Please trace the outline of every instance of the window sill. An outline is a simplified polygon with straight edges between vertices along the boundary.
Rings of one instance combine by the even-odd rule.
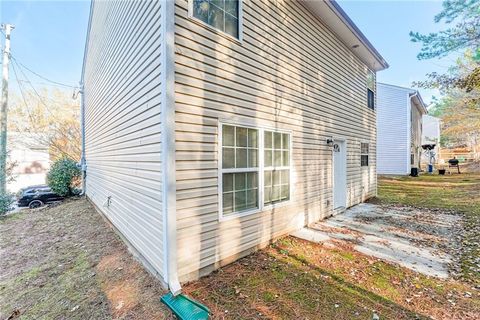
[[[229,221],[239,218],[240,218],[262,212],[262,210],[258,208],[255,209],[238,213],[232,213],[227,215],[221,214],[220,213],[219,222]]]
[[[278,203],[266,206],[264,206],[262,211],[273,210],[275,209],[284,207],[290,204],[291,204],[292,200],[290,199],[286,201],[278,202]]]
[[[251,210],[239,213],[235,213],[226,215],[221,214],[219,218],[219,222],[229,221],[251,215],[256,214],[263,214],[264,212],[284,207],[292,203],[292,202],[291,198],[290,200],[271,205],[266,206],[262,207],[264,208]]]

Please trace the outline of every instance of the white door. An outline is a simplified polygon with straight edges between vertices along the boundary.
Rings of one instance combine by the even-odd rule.
[[[346,207],[346,169],[346,145],[345,141],[335,140],[333,148],[333,199],[334,209]]]

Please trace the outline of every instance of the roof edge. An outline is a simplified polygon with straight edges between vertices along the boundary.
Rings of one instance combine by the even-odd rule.
[[[425,115],[429,113],[428,112],[427,106],[423,100],[418,90],[414,90],[414,92],[410,93],[409,96],[411,98],[415,98],[418,102],[422,109]]]
[[[389,65],[386,61],[371,43],[356,25],[347,14],[335,0],[324,1],[337,15],[342,21],[350,30],[357,38],[370,52],[376,59],[383,68],[384,69],[388,69]]]

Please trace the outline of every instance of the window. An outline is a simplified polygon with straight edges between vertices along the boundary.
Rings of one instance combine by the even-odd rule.
[[[289,200],[291,189],[290,180],[291,166],[290,162],[291,150],[291,135],[287,133],[253,128],[221,124],[221,160],[222,164],[220,169],[221,201],[221,213],[223,217],[253,212],[268,206]]]
[[[279,202],[289,200],[290,192],[290,134],[268,131],[264,131],[264,205],[270,205]]]
[[[361,166],[369,166],[369,144],[367,143],[361,143]]]
[[[375,109],[375,93],[374,95],[375,89],[375,74],[372,72],[368,70],[367,73],[367,107],[373,110]]]
[[[223,214],[229,214],[235,212],[241,212],[253,209],[258,208],[258,192],[259,188],[258,181],[258,129],[222,125],[222,192]]]
[[[239,14],[240,10],[239,3],[240,0],[192,0],[192,16],[209,25],[214,28],[234,37],[239,39]]]

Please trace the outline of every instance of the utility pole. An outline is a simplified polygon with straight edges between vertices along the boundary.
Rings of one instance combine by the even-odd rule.
[[[8,87],[9,73],[10,45],[10,34],[12,29],[14,29],[14,26],[10,24],[6,24],[1,26],[5,33],[5,47],[3,53],[3,62],[2,85],[2,99],[0,109],[0,194],[6,194],[6,170],[7,148],[7,123],[8,101]]]

